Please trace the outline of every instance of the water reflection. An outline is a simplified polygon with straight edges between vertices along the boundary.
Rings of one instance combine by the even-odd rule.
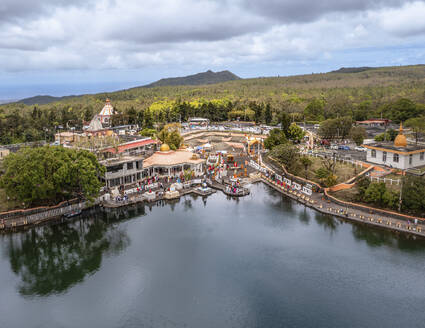
[[[392,248],[397,248],[401,250],[410,251],[419,251],[423,252],[425,249],[425,240],[419,239],[415,236],[399,233],[394,232],[387,230],[375,228],[365,224],[352,224],[352,231],[353,235],[357,241],[365,241],[369,247],[374,247],[389,246]]]
[[[315,219],[318,225],[322,226],[325,230],[328,230],[334,232],[343,222],[334,217],[317,212],[316,212]]]
[[[3,236],[5,248],[5,252],[9,259],[12,271],[21,278],[18,287],[19,293],[25,296],[46,296],[51,294],[64,293],[72,286],[82,281],[87,276],[97,271],[100,267],[104,256],[116,254],[122,251],[129,245],[130,241],[125,231],[120,226],[112,225],[109,218],[95,218],[93,219],[81,219],[73,223],[43,226],[24,233]]]

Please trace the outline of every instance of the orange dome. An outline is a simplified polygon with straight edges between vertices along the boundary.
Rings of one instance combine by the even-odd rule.
[[[165,143],[161,145],[160,150],[161,151],[163,152],[170,151],[170,146],[169,148],[168,144]]]
[[[407,145],[407,139],[403,134],[403,130],[402,123],[400,123],[400,126],[399,133],[395,139],[394,142],[394,146],[397,147],[406,147]]]

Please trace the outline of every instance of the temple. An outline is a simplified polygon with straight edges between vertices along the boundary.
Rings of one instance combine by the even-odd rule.
[[[403,128],[401,123],[400,125],[399,133],[393,142],[382,142],[369,144],[364,146],[367,150],[367,161],[377,164],[399,169],[403,170],[423,166],[425,165],[425,146],[419,145],[409,144],[406,137],[403,133]]]
[[[110,126],[112,118],[112,117],[114,114],[114,109],[111,104],[109,99],[106,99],[106,102],[100,113],[97,116],[104,127],[106,126]]]

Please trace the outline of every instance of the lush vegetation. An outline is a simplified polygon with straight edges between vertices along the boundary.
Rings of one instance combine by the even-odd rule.
[[[348,119],[360,120],[382,116],[398,122],[425,115],[425,66],[407,66],[371,69],[354,73],[333,73],[237,80],[218,84],[194,86],[171,86],[148,88],[141,87],[116,92],[63,98],[59,101],[47,104],[29,106],[21,103],[9,104],[0,106],[0,143],[5,144],[46,139],[50,140],[59,127],[74,127],[79,128],[101,110],[108,96],[118,113],[113,119],[114,124],[136,123],[146,128],[153,128],[171,122],[185,121],[190,117],[197,116],[206,117],[213,121],[221,121],[230,119],[253,120],[259,123],[276,124],[281,122],[294,121],[320,122],[340,118],[348,118],[341,125],[342,130],[335,133],[324,128],[337,125],[336,121],[328,121],[324,126],[323,133],[331,137],[349,136]]]
[[[366,177],[362,177],[357,181],[356,186],[352,189],[340,191],[336,192],[336,196],[347,201],[364,203],[381,208],[395,210],[399,211],[399,208],[405,213],[416,215],[423,217],[425,212],[425,177],[408,175],[404,177],[398,176],[398,178],[402,180],[402,185],[390,185],[389,183],[377,182],[372,182]],[[400,202],[400,190],[402,191],[401,196],[401,205]]]
[[[17,152],[11,154],[5,158],[3,165],[5,173],[0,177],[0,186],[5,189],[6,194],[13,200],[19,201],[26,206],[30,206],[46,204],[55,204],[61,201],[77,197],[92,200],[98,195],[102,185],[99,180],[99,176],[104,174],[104,167],[99,164],[94,154],[87,151],[82,151],[60,147],[54,147],[47,146],[35,148],[24,148]]]

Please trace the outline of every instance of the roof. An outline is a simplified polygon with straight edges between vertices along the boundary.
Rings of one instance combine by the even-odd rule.
[[[371,120],[357,121],[355,122],[358,124],[383,124],[391,122],[391,120],[387,119],[369,119]]]
[[[91,121],[87,130],[88,131],[98,131],[103,129],[103,128],[102,124],[98,115],[96,115]]]
[[[382,142],[378,143],[374,143],[368,144],[363,145],[365,148],[379,150],[406,155],[408,155],[418,153],[425,152],[425,146],[408,144],[406,147],[399,147],[395,146],[393,142]]]
[[[107,167],[108,166],[112,166],[128,162],[131,162],[141,160],[143,159],[143,156],[123,156],[125,157],[118,158],[114,158],[101,161],[99,162],[103,165]]]
[[[206,118],[196,117],[192,117],[194,118],[189,118],[189,122],[197,122],[195,121],[206,122],[210,120]]]
[[[157,140],[149,139],[141,139],[139,140],[133,141],[119,145],[118,148],[118,153],[122,153],[126,150],[137,148],[141,146],[143,146],[153,144],[157,144],[158,142]],[[110,147],[105,149],[104,148],[103,152],[109,152],[115,154],[116,152],[116,147]]]
[[[112,116],[114,114],[114,110],[111,104],[109,99],[107,99],[106,102],[105,106],[104,106],[99,114],[101,116]]]
[[[65,132],[56,133],[57,136],[64,137],[71,137],[75,135],[77,133],[67,131],[63,131]]]
[[[151,156],[143,161],[143,167],[160,166],[171,166],[183,164],[197,164],[205,162],[205,160],[197,158],[198,159],[193,159],[194,153],[184,150],[177,150],[179,151],[157,152]]]

